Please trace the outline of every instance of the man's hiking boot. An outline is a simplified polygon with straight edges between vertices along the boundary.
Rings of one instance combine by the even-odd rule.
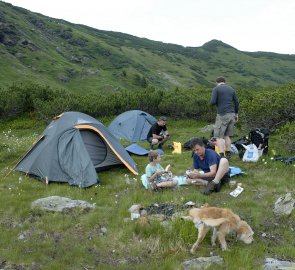
[[[221,182],[217,183],[219,184],[215,184],[215,190],[214,191],[216,192],[220,192],[221,188]]]
[[[231,159],[231,151],[226,151],[226,153],[225,157],[229,160]]]
[[[206,187],[202,192],[204,195],[209,195],[213,192],[216,191],[214,192],[219,192],[221,188],[221,183],[216,184],[214,181],[210,181]]]

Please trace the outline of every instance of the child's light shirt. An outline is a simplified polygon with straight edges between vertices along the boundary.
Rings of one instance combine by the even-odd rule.
[[[154,174],[159,170],[164,170],[162,166],[158,163],[154,166],[149,163],[146,167],[145,170],[145,172],[148,179],[150,177]],[[159,175],[155,178],[155,182],[160,182],[162,180],[160,175]]]

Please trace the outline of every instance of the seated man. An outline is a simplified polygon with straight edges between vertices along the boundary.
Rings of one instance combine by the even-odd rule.
[[[194,171],[189,175],[188,179],[188,183],[194,183],[198,185],[203,185],[207,187],[203,191],[204,195],[209,195],[214,191],[219,192],[221,188],[221,185],[229,179],[229,164],[227,159],[219,156],[214,150],[205,148],[204,143],[202,139],[197,138],[191,141],[191,145],[193,153],[193,163]],[[198,171],[201,170],[202,172]]]
[[[169,134],[166,125],[167,119],[165,116],[161,116],[157,122],[151,126],[151,127],[147,135],[147,140],[150,144],[151,149],[153,149],[154,145],[155,145],[159,144],[157,148],[161,149],[164,143],[168,140],[169,136]]]

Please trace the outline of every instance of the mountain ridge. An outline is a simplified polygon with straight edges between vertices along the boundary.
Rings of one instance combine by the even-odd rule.
[[[2,2],[0,2],[0,49],[1,59],[0,68],[4,71],[0,77],[3,87],[13,83],[36,82],[74,91],[113,91],[126,88],[138,90],[150,87],[162,88],[167,90],[177,87],[190,88],[200,86],[213,87],[216,76],[223,75],[236,87],[248,87],[253,88],[287,83],[294,81],[295,73],[295,55],[280,54],[269,52],[243,52],[219,40],[212,40],[199,47],[185,47],[180,45],[151,40],[119,32],[100,30],[80,24],[71,23],[60,19],[56,19]]]

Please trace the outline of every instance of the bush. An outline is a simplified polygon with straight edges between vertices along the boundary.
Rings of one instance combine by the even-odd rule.
[[[286,150],[291,153],[291,152],[294,153],[295,151],[295,123],[293,122],[288,122],[282,127],[278,130],[279,138],[280,142],[282,142],[285,147]]]
[[[149,86],[144,90],[133,91],[129,90],[104,91],[95,93],[79,94],[74,94],[65,90],[59,90],[53,89],[48,86],[41,86],[37,84],[29,84],[25,85],[13,85],[5,89],[0,89],[0,95],[5,98],[0,99],[0,119],[19,116],[29,113],[47,121],[53,116],[63,112],[72,110],[86,113],[95,117],[117,115],[125,111],[136,109],[145,111],[153,115],[159,115],[163,114],[169,116],[196,119],[202,121],[213,122],[216,114],[216,108],[210,105],[211,89],[207,88],[185,89],[176,88],[169,91],[160,90]],[[289,84],[275,88],[253,89],[239,89],[238,94],[240,101],[240,119],[239,124],[247,130],[258,127],[265,127],[272,131],[279,127],[287,122],[295,121],[295,97],[294,92],[295,84]]]
[[[274,88],[270,88],[262,89],[258,91],[247,91],[247,97],[244,93],[240,99],[240,119],[243,125],[249,129],[257,127],[264,127],[269,129],[273,131],[278,127],[287,122],[295,119],[295,97],[294,92],[295,88],[295,84],[290,84]]]
[[[212,107],[209,102],[210,100],[211,92],[206,89],[198,88],[200,89],[179,89],[177,88],[172,91],[167,91],[164,95],[162,100],[159,106],[160,111],[174,117],[186,117],[198,119],[198,120],[213,121],[215,116],[215,112],[213,112]]]

